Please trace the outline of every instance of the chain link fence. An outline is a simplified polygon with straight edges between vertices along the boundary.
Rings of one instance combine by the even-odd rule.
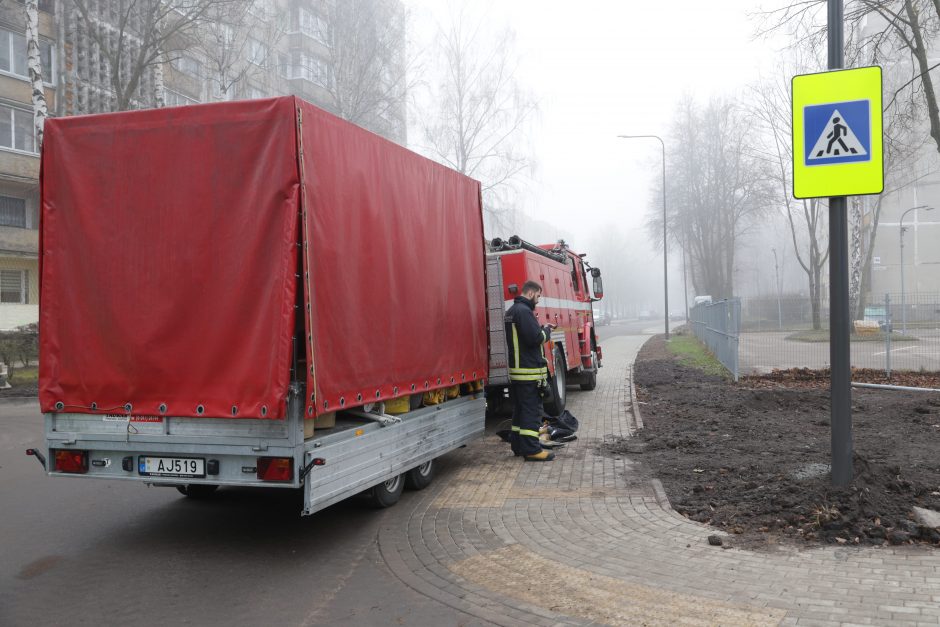
[[[701,340],[722,364],[729,370],[736,382],[739,376],[739,333],[741,326],[741,300],[736,298],[710,303],[700,303],[691,308],[689,321],[691,329],[696,337]]]

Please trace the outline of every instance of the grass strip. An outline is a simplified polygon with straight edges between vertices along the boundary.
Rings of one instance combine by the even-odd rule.
[[[676,356],[681,365],[698,369],[707,374],[730,378],[730,373],[708,350],[702,342],[693,335],[677,334],[672,336],[667,344],[669,351]]]

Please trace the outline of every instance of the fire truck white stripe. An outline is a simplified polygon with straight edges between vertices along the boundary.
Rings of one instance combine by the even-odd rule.
[[[541,297],[539,303],[539,307],[559,309],[567,309],[589,311],[591,310],[591,303],[545,297]],[[513,305],[514,301],[507,299],[504,303],[506,309]]]

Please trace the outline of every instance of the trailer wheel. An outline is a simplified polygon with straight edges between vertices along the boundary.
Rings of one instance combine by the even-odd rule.
[[[417,467],[412,469],[405,474],[405,487],[411,490],[421,490],[429,486],[432,482],[435,470],[433,460],[430,460]]]
[[[370,489],[369,494],[372,504],[377,508],[387,508],[397,503],[400,498],[404,488],[404,480],[402,475],[397,476],[377,485]]]
[[[186,497],[194,499],[204,499],[209,497],[218,489],[219,485],[203,484],[189,484],[181,486],[176,486],[177,490]]]
[[[595,371],[591,371],[583,376],[583,379],[580,385],[581,390],[586,391],[591,391],[595,389],[597,381],[596,380],[597,375]]]
[[[547,413],[553,416],[558,416],[565,410],[566,400],[566,382],[567,368],[564,356],[560,349],[556,349],[554,353],[555,376],[549,378],[549,384],[550,398],[545,399],[543,405]]]

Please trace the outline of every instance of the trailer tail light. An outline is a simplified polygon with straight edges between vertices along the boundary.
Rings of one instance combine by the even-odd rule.
[[[75,450],[55,450],[55,459],[54,470],[60,472],[78,474],[84,474],[88,472],[88,455],[87,451]]]
[[[293,458],[287,457],[262,457],[257,459],[257,479],[264,481],[291,481],[293,478]]]

